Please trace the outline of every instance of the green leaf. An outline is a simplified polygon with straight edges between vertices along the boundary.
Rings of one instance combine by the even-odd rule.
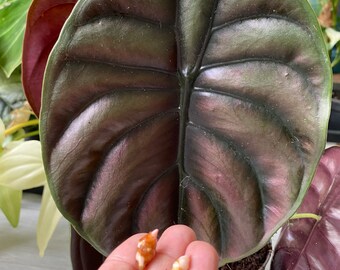
[[[5,215],[7,219],[13,227],[17,227],[19,221],[20,213],[21,206],[22,192],[21,190],[13,189],[9,187],[3,186],[0,183],[0,208],[3,212]]]
[[[335,57],[332,62],[332,67],[333,67],[339,63],[340,61],[340,46],[339,42],[336,46],[336,50]]]
[[[43,186],[46,182],[46,178],[43,166],[42,158],[41,153],[41,146],[39,141],[31,141],[19,142],[10,143],[3,152],[2,156],[0,158],[0,184],[13,189],[22,190],[28,189],[40,186]],[[14,145],[12,148],[12,143]]]
[[[322,4],[320,0],[309,0],[309,2],[313,8],[313,9],[317,15],[319,15],[321,11],[322,7]]]
[[[28,9],[31,3],[31,0],[5,0],[0,3],[0,69],[2,69],[7,77],[9,77],[15,69],[19,66],[21,62],[22,50],[22,46],[26,21],[26,17]]]
[[[159,228],[161,232],[174,223],[187,224],[195,230],[198,238],[214,245],[221,258],[221,263],[236,260],[251,254],[265,245],[273,234],[296,210],[303,198],[325,145],[331,93],[331,68],[319,24],[309,4],[304,0],[269,1],[265,0],[182,0],[134,1],[80,0],[73,10],[49,58],[45,74],[41,123],[41,138],[44,149],[44,160],[51,190],[61,211],[87,240],[105,255],[132,234]]]
[[[41,203],[41,208],[39,214],[39,218],[37,228],[37,243],[39,250],[40,256],[43,256],[48,244],[48,243],[52,236],[62,216],[57,207],[51,195],[48,185],[45,185],[44,188],[43,195]]]
[[[3,71],[0,71],[0,89],[3,91],[7,90],[8,91],[12,90],[13,89],[18,88],[18,85],[21,84],[21,65],[14,70],[9,78],[6,77]]]

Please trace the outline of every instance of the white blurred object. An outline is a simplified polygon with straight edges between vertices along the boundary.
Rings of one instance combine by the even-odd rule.
[[[19,226],[13,229],[1,211],[0,214],[0,269],[3,270],[41,270],[39,269],[58,270],[62,269],[65,270],[72,269],[70,258],[70,224],[63,218],[59,223],[54,234],[51,239],[45,253],[45,257],[40,257],[36,241],[36,230],[41,200],[41,196],[39,195],[25,193],[23,197]]]

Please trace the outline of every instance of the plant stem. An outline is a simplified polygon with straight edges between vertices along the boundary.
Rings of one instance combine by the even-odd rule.
[[[30,132],[29,132],[17,137],[16,140],[19,140],[35,136],[39,135],[39,130],[34,131]]]
[[[39,124],[39,120],[37,119],[33,119],[35,120],[30,120],[26,122],[18,124],[6,130],[5,131],[5,136],[7,136],[12,134],[21,129],[25,127],[38,125]]]
[[[302,219],[306,218],[315,219],[316,221],[320,221],[321,220],[321,216],[311,213],[296,213],[289,219]]]
[[[333,4],[332,15],[333,27],[336,28],[337,20],[337,14],[339,2],[339,0],[333,0],[332,3]]]

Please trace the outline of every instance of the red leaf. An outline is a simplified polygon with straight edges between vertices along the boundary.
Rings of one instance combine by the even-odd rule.
[[[334,147],[327,150],[321,160],[313,181],[297,213],[314,213],[322,218],[318,221],[311,219],[303,219],[291,220],[287,225],[283,227],[279,242],[276,248],[272,265],[272,270],[281,269],[307,269],[338,269],[340,262],[340,184],[340,147]]]
[[[28,13],[26,29],[23,48],[22,71],[22,80],[24,89],[27,99],[36,115],[39,116],[41,101],[42,84],[43,76],[47,60],[51,50],[58,38],[61,29],[77,1],[75,0],[34,0],[31,6]]]

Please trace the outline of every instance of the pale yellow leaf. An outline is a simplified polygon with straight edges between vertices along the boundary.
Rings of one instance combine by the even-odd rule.
[[[53,234],[59,221],[62,216],[57,207],[51,195],[48,185],[46,183],[44,190],[42,199],[41,206],[37,228],[37,243],[39,250],[40,256],[43,256],[49,241]]]
[[[21,190],[28,189],[44,185],[46,182],[46,176],[44,170],[41,151],[41,145],[39,141],[32,140],[19,143],[15,143],[15,147],[12,147],[12,143],[4,150],[2,155],[0,158],[0,184],[11,188]]]
[[[0,185],[0,208],[3,212],[7,219],[13,227],[17,227],[19,221],[21,205],[22,195],[22,191],[6,187]]]
[[[327,35],[329,39],[329,49],[332,49],[340,40],[340,32],[335,30],[336,29],[331,28],[327,28],[325,31],[325,32]]]

